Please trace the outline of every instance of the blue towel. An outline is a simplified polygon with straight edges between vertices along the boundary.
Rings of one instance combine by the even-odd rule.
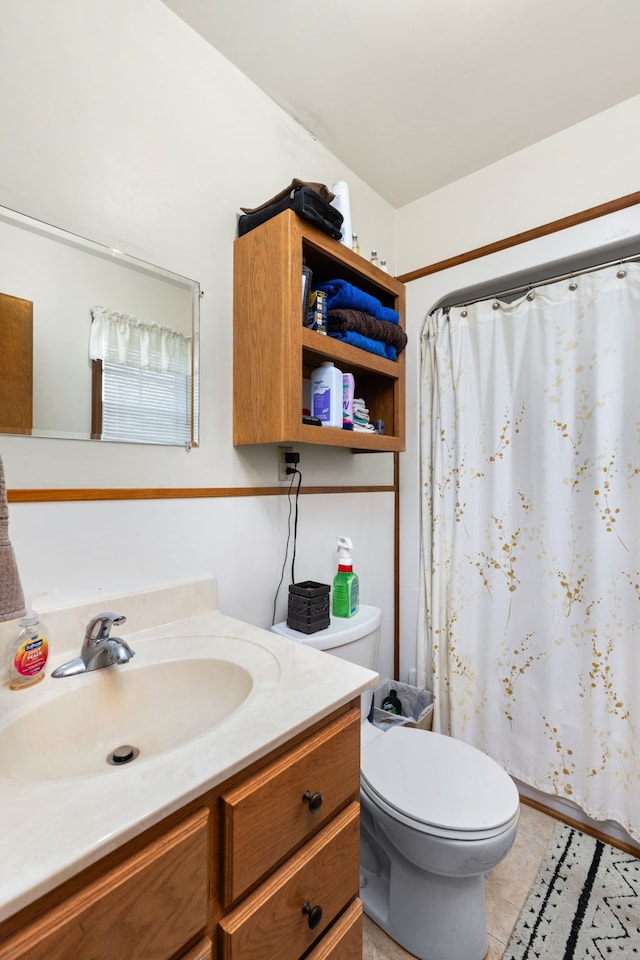
[[[389,344],[365,336],[354,331],[330,331],[329,336],[385,358],[391,360],[395,361],[397,356],[396,348]]]
[[[399,313],[391,308],[383,306],[378,299],[341,279],[336,279],[324,283],[314,284],[314,289],[321,290],[327,293],[327,310],[338,309],[355,309],[363,311],[376,318],[397,324],[399,323]]]

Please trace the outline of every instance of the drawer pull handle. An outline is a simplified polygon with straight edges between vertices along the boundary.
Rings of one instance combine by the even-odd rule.
[[[315,812],[321,808],[323,801],[323,795],[319,792],[311,793],[308,789],[302,796],[303,802],[308,804],[310,812]]]
[[[314,929],[321,922],[323,911],[320,905],[311,908],[309,901],[306,901],[303,906],[302,911],[303,915],[308,915],[308,924],[310,929]]]

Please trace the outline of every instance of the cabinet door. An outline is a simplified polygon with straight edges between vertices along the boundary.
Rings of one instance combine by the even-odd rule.
[[[286,863],[220,922],[220,960],[297,960],[318,940],[348,903],[357,896],[359,883],[359,804],[354,801]]]
[[[164,960],[173,956],[200,931],[204,934],[208,917],[209,887],[209,810],[201,810],[164,836],[150,844],[96,881],[47,912],[0,947],[0,960],[151,960]]]
[[[224,875],[221,887],[224,905],[229,905],[332,817],[348,800],[359,796],[360,709],[354,709],[310,738],[237,788],[224,794],[222,800],[224,836]]]

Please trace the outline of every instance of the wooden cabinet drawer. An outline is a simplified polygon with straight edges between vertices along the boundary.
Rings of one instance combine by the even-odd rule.
[[[316,831],[351,799],[357,799],[359,791],[360,709],[353,709],[248,780],[222,796],[223,850],[224,873],[221,888],[223,903],[229,905]],[[321,798],[321,806],[316,810],[312,809]]]
[[[362,960],[363,937],[362,922],[363,909],[361,900],[357,899],[348,908],[345,912],[326,933],[320,942],[307,956],[304,960]]]
[[[209,878],[209,810],[203,809],[163,836],[128,858],[121,864],[44,914],[0,946],[0,960],[112,960],[117,957],[129,960],[164,960],[174,955],[200,931],[205,932],[208,918]]]
[[[296,960],[305,953],[331,924],[348,902],[357,896],[359,883],[359,803],[352,802],[287,862],[220,922],[220,960]],[[304,911],[305,903],[311,908],[321,908],[321,916],[312,928],[310,923],[313,915]]]

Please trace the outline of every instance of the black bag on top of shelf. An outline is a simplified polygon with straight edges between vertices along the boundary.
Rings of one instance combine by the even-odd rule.
[[[241,208],[243,213],[238,220],[238,235],[241,236],[285,210],[290,209],[304,219],[336,240],[340,240],[343,217],[341,213],[331,205],[327,197],[333,199],[333,194],[322,184],[310,185],[294,179],[288,187],[275,197],[255,209]]]

